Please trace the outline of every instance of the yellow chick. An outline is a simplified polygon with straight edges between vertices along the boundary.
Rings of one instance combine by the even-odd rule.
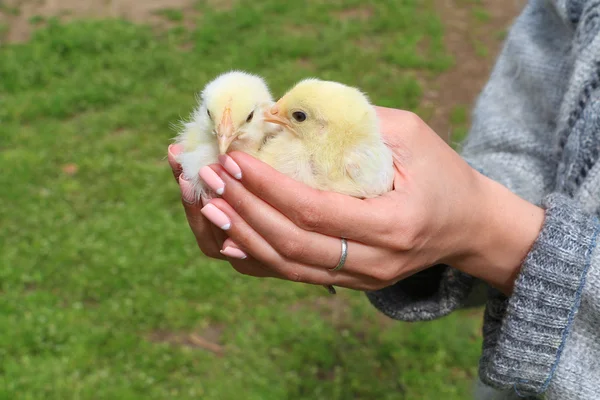
[[[317,189],[336,192],[360,198],[373,198],[393,189],[394,172],[392,152],[385,144],[380,132],[379,123],[375,110],[366,95],[357,89],[335,82],[316,79],[307,79],[300,82],[285,94],[275,105],[264,112],[265,121],[281,125],[285,129],[270,140],[259,150],[258,158],[275,168],[280,172]],[[332,294],[336,294],[335,288],[330,285],[324,287]]]
[[[202,167],[218,162],[218,156],[230,150],[239,150],[255,155],[267,137],[281,130],[278,125],[269,123],[264,120],[264,111],[274,104],[272,96],[266,83],[261,77],[241,71],[231,71],[220,75],[205,86],[199,97],[199,104],[193,112],[189,121],[183,123],[182,129],[174,140],[183,146],[183,151],[176,160],[181,164],[184,177],[192,183],[198,200],[202,196],[209,198],[214,197],[214,193],[201,181],[198,172]]]
[[[373,198],[393,189],[394,170],[391,150],[385,144],[380,132],[378,119],[374,108],[365,94],[355,88],[340,83],[310,78],[300,82],[290,90],[272,107],[264,111],[264,120],[282,126],[284,130],[268,141],[260,151],[258,158],[285,174],[312,187],[323,190],[336,192],[360,198]]]

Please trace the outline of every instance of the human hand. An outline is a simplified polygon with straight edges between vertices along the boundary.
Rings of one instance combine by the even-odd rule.
[[[183,178],[181,165],[175,159],[183,150],[181,145],[169,145],[168,150],[168,161],[175,179],[180,187],[183,205],[188,223],[200,249],[206,256],[217,259],[230,258],[232,266],[240,273],[266,277],[270,276],[264,267],[255,260],[251,259],[246,259],[246,255],[241,251],[234,241],[227,237],[223,230],[219,228],[222,224],[215,225],[209,222],[203,214],[208,212],[205,207],[208,203],[207,199],[202,198],[200,203],[197,203],[191,184]],[[211,169],[204,169],[202,178],[207,182],[214,182],[218,178]]]
[[[241,273],[257,276],[268,276],[321,285],[333,285],[363,290],[383,288],[434,264],[445,263],[485,280],[506,292],[510,291],[520,262],[535,239],[543,221],[542,210],[521,200],[506,189],[479,174],[471,168],[418,117],[409,112],[377,107],[383,133],[394,154],[396,173],[394,191],[373,199],[361,200],[338,194],[314,190],[279,173],[265,164],[245,154],[235,152],[222,160],[224,166],[211,166],[221,180],[215,180],[213,189],[226,188],[221,199],[213,199],[204,209],[204,214],[217,225],[226,227],[227,234],[243,251],[236,256],[247,255],[246,260],[237,260],[235,255],[228,258]],[[335,273],[328,270],[338,263],[340,255],[340,237],[348,238],[348,258],[343,269]],[[242,173],[241,182],[232,177],[240,169]],[[497,210],[511,212],[498,214]]]

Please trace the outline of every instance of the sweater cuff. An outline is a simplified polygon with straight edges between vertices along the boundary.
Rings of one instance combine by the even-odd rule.
[[[597,219],[585,213],[576,206],[574,201],[563,195],[553,194],[545,199],[542,206],[546,209],[546,216],[541,232],[524,262],[515,283],[513,294],[508,299],[497,291],[492,292],[486,308],[483,331],[484,336],[482,357],[480,363],[480,377],[487,385],[501,389],[512,388],[521,396],[531,396],[543,393],[548,387],[561,356],[562,350],[581,300],[581,295],[591,260],[591,255],[596,243],[599,228]]]
[[[476,280],[472,277],[446,265],[437,265],[418,273],[391,286],[380,290],[366,293],[369,300],[376,308],[389,317],[394,319],[408,322],[430,320],[442,317],[461,307],[467,300]]]

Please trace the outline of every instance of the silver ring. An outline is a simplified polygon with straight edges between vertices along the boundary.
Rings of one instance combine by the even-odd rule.
[[[341,269],[344,265],[348,254],[348,248],[347,241],[345,238],[341,238],[341,255],[340,259],[338,263],[335,267],[330,269],[330,271],[337,271]]]

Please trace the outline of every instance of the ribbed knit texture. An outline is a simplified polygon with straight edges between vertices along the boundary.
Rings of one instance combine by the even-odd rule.
[[[523,265],[510,300],[498,292],[492,292],[485,313],[483,354],[480,365],[480,375],[485,383],[499,387],[513,386],[518,394],[536,394],[545,392],[553,378],[566,344],[565,340],[571,332],[575,315],[579,309],[588,271],[591,265],[592,253],[596,246],[599,225],[595,218],[591,218],[573,205],[565,195],[551,195],[543,202],[547,210],[544,227]],[[585,398],[593,398],[589,392]],[[600,387],[595,393],[600,396]]]

